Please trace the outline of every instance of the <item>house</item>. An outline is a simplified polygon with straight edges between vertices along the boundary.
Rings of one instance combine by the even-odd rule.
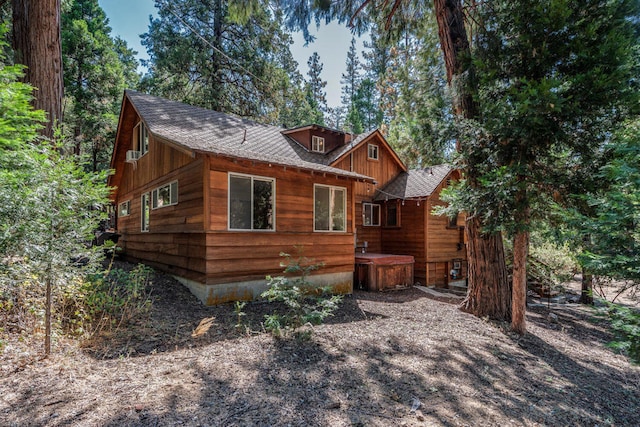
[[[368,251],[384,252],[387,248],[414,250],[399,243],[386,242],[385,238],[405,238],[416,231],[403,207],[398,212],[399,223],[389,223],[390,201],[427,200],[443,185],[432,187],[430,195],[379,200],[381,190],[397,196],[392,186],[411,174],[378,130],[354,137],[344,132],[313,125],[290,129],[275,127],[133,91],[125,91],[111,164],[115,172],[109,179],[116,211],[116,224],[125,258],[140,261],[174,275],[207,305],[254,298],[266,287],[265,276],[282,273],[280,253],[301,250],[304,255],[323,263],[324,267],[310,277],[311,282],[319,286],[331,285],[336,292],[349,293],[353,286],[355,250],[366,244]],[[427,266],[426,255],[417,250],[417,265]],[[413,228],[402,235],[405,223]],[[419,230],[427,234],[426,220]]]

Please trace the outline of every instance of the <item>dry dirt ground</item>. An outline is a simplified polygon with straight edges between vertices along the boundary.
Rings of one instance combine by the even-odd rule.
[[[251,303],[245,309],[253,333],[240,333],[232,305],[203,308],[187,290],[166,276],[156,275],[153,282],[154,308],[148,323],[129,327],[126,334],[106,336],[79,347],[77,341],[57,337],[52,358],[35,361],[41,342],[8,339],[0,355],[0,425],[105,426],[474,426],[599,425],[640,426],[640,369],[605,346],[611,338],[605,321],[594,318],[592,309],[573,305],[537,307],[528,310],[528,334],[522,338],[508,334],[506,326],[473,317],[456,309],[458,300],[437,297],[415,288],[388,293],[357,292],[345,299],[339,312],[326,324],[314,328],[310,340],[278,340],[260,331],[260,319],[269,306]],[[201,319],[214,317],[210,330],[198,337],[191,336]]]

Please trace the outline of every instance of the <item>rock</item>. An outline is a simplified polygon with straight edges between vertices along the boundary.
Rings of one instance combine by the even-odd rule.
[[[416,419],[421,422],[425,420],[425,418],[421,410],[419,409],[415,411]]]

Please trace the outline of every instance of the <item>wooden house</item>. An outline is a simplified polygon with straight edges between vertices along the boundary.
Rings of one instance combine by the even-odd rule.
[[[401,242],[385,242],[385,238],[407,238],[382,222],[382,212],[388,215],[386,199],[379,201],[380,191],[410,173],[378,130],[354,138],[347,133],[313,125],[290,129],[260,124],[236,117],[132,91],[125,91],[111,165],[115,172],[109,179],[116,211],[116,226],[124,256],[133,261],[140,261],[174,275],[206,304],[255,298],[266,286],[265,276],[282,273],[280,252],[294,253],[298,250],[325,266],[309,278],[318,286],[332,285],[337,292],[349,293],[352,289],[356,249],[379,252],[403,247]],[[409,225],[409,213],[402,212],[398,217]]]

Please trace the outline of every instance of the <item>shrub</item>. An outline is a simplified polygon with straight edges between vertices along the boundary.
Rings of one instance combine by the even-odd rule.
[[[323,264],[315,263],[304,257],[293,258],[290,254],[283,253],[279,254],[286,258],[288,262],[280,264],[285,267],[284,274],[299,273],[300,277],[292,278],[281,276],[275,277],[267,276],[268,288],[260,297],[272,303],[277,302],[283,305],[283,313],[275,312],[265,315],[263,325],[266,330],[276,337],[287,336],[291,333],[296,333],[298,328],[306,324],[316,325],[320,324],[337,310],[342,299],[342,295],[334,295],[330,287],[316,288],[306,279],[312,271],[322,268]]]
[[[610,304],[607,309],[607,313],[611,321],[611,325],[615,335],[615,340],[608,344],[610,347],[627,355],[635,364],[640,364],[640,312],[629,308],[614,304]]]
[[[130,271],[115,269],[93,275],[83,282],[75,292],[65,294],[63,306],[63,320],[72,332],[79,333],[89,332],[95,334],[105,330],[112,331],[141,318],[149,313],[152,305],[150,297],[149,284],[153,269],[140,264]]]

